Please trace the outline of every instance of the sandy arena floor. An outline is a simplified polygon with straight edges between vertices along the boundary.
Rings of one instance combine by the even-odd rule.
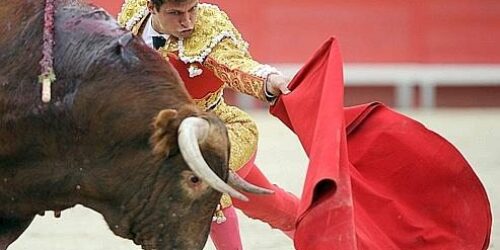
[[[455,144],[472,165],[487,189],[492,207],[494,216],[500,215],[500,149],[500,109],[473,109],[465,110],[411,111],[405,113],[420,121]],[[28,230],[11,246],[8,250],[136,250],[141,249],[130,241],[121,239],[112,234],[99,214],[91,210],[79,206],[73,209],[64,211],[61,219],[54,219],[50,212],[44,217],[37,217]],[[257,163],[271,180],[288,190],[300,196],[307,160],[296,138],[285,126],[265,112],[253,112],[252,116],[256,119],[261,132],[260,150],[257,157]],[[249,219],[240,213],[240,222],[244,248],[248,250],[288,250],[293,249],[292,242],[280,232],[272,229],[264,223]],[[492,243],[490,249],[500,249],[500,222],[495,221],[492,236]],[[205,250],[214,250],[213,244],[208,242]]]

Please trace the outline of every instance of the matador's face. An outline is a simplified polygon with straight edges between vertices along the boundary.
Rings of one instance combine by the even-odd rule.
[[[148,5],[149,10],[152,15],[152,20],[153,28],[160,33],[167,34],[180,38],[187,38],[193,33],[196,20],[197,10],[197,5],[199,4],[199,0],[188,0],[178,3],[172,1],[168,1],[161,5],[157,10],[149,0]]]

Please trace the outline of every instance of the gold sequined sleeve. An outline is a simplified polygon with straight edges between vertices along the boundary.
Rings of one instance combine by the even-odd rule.
[[[268,65],[261,64],[252,59],[248,51],[236,45],[232,39],[224,39],[214,48],[211,54],[209,54],[204,64],[208,68],[229,87],[239,92],[253,96],[261,100],[266,101],[264,89],[264,85],[268,75],[272,73],[278,73],[278,71],[272,67]]]
[[[195,25],[195,31],[191,37],[180,43],[179,58],[187,64],[197,62],[202,63],[229,87],[262,100],[266,100],[264,92],[264,83],[270,73],[280,73],[271,66],[259,63],[253,60],[248,50],[248,45],[239,32],[234,26],[226,13],[214,5],[204,3],[198,5],[198,18]]]

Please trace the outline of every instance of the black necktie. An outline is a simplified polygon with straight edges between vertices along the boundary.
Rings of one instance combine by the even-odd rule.
[[[166,39],[164,37],[160,36],[154,36],[152,37],[153,41],[153,47],[157,50],[165,45],[166,41]]]

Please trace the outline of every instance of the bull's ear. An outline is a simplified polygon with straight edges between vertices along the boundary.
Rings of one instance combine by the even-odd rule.
[[[166,109],[159,112],[159,113],[154,120],[153,125],[154,131],[151,140],[153,150],[153,154],[159,156],[168,156],[172,145],[175,141],[177,131],[174,128],[173,130],[171,125],[176,123],[178,116],[178,111],[171,109]]]

